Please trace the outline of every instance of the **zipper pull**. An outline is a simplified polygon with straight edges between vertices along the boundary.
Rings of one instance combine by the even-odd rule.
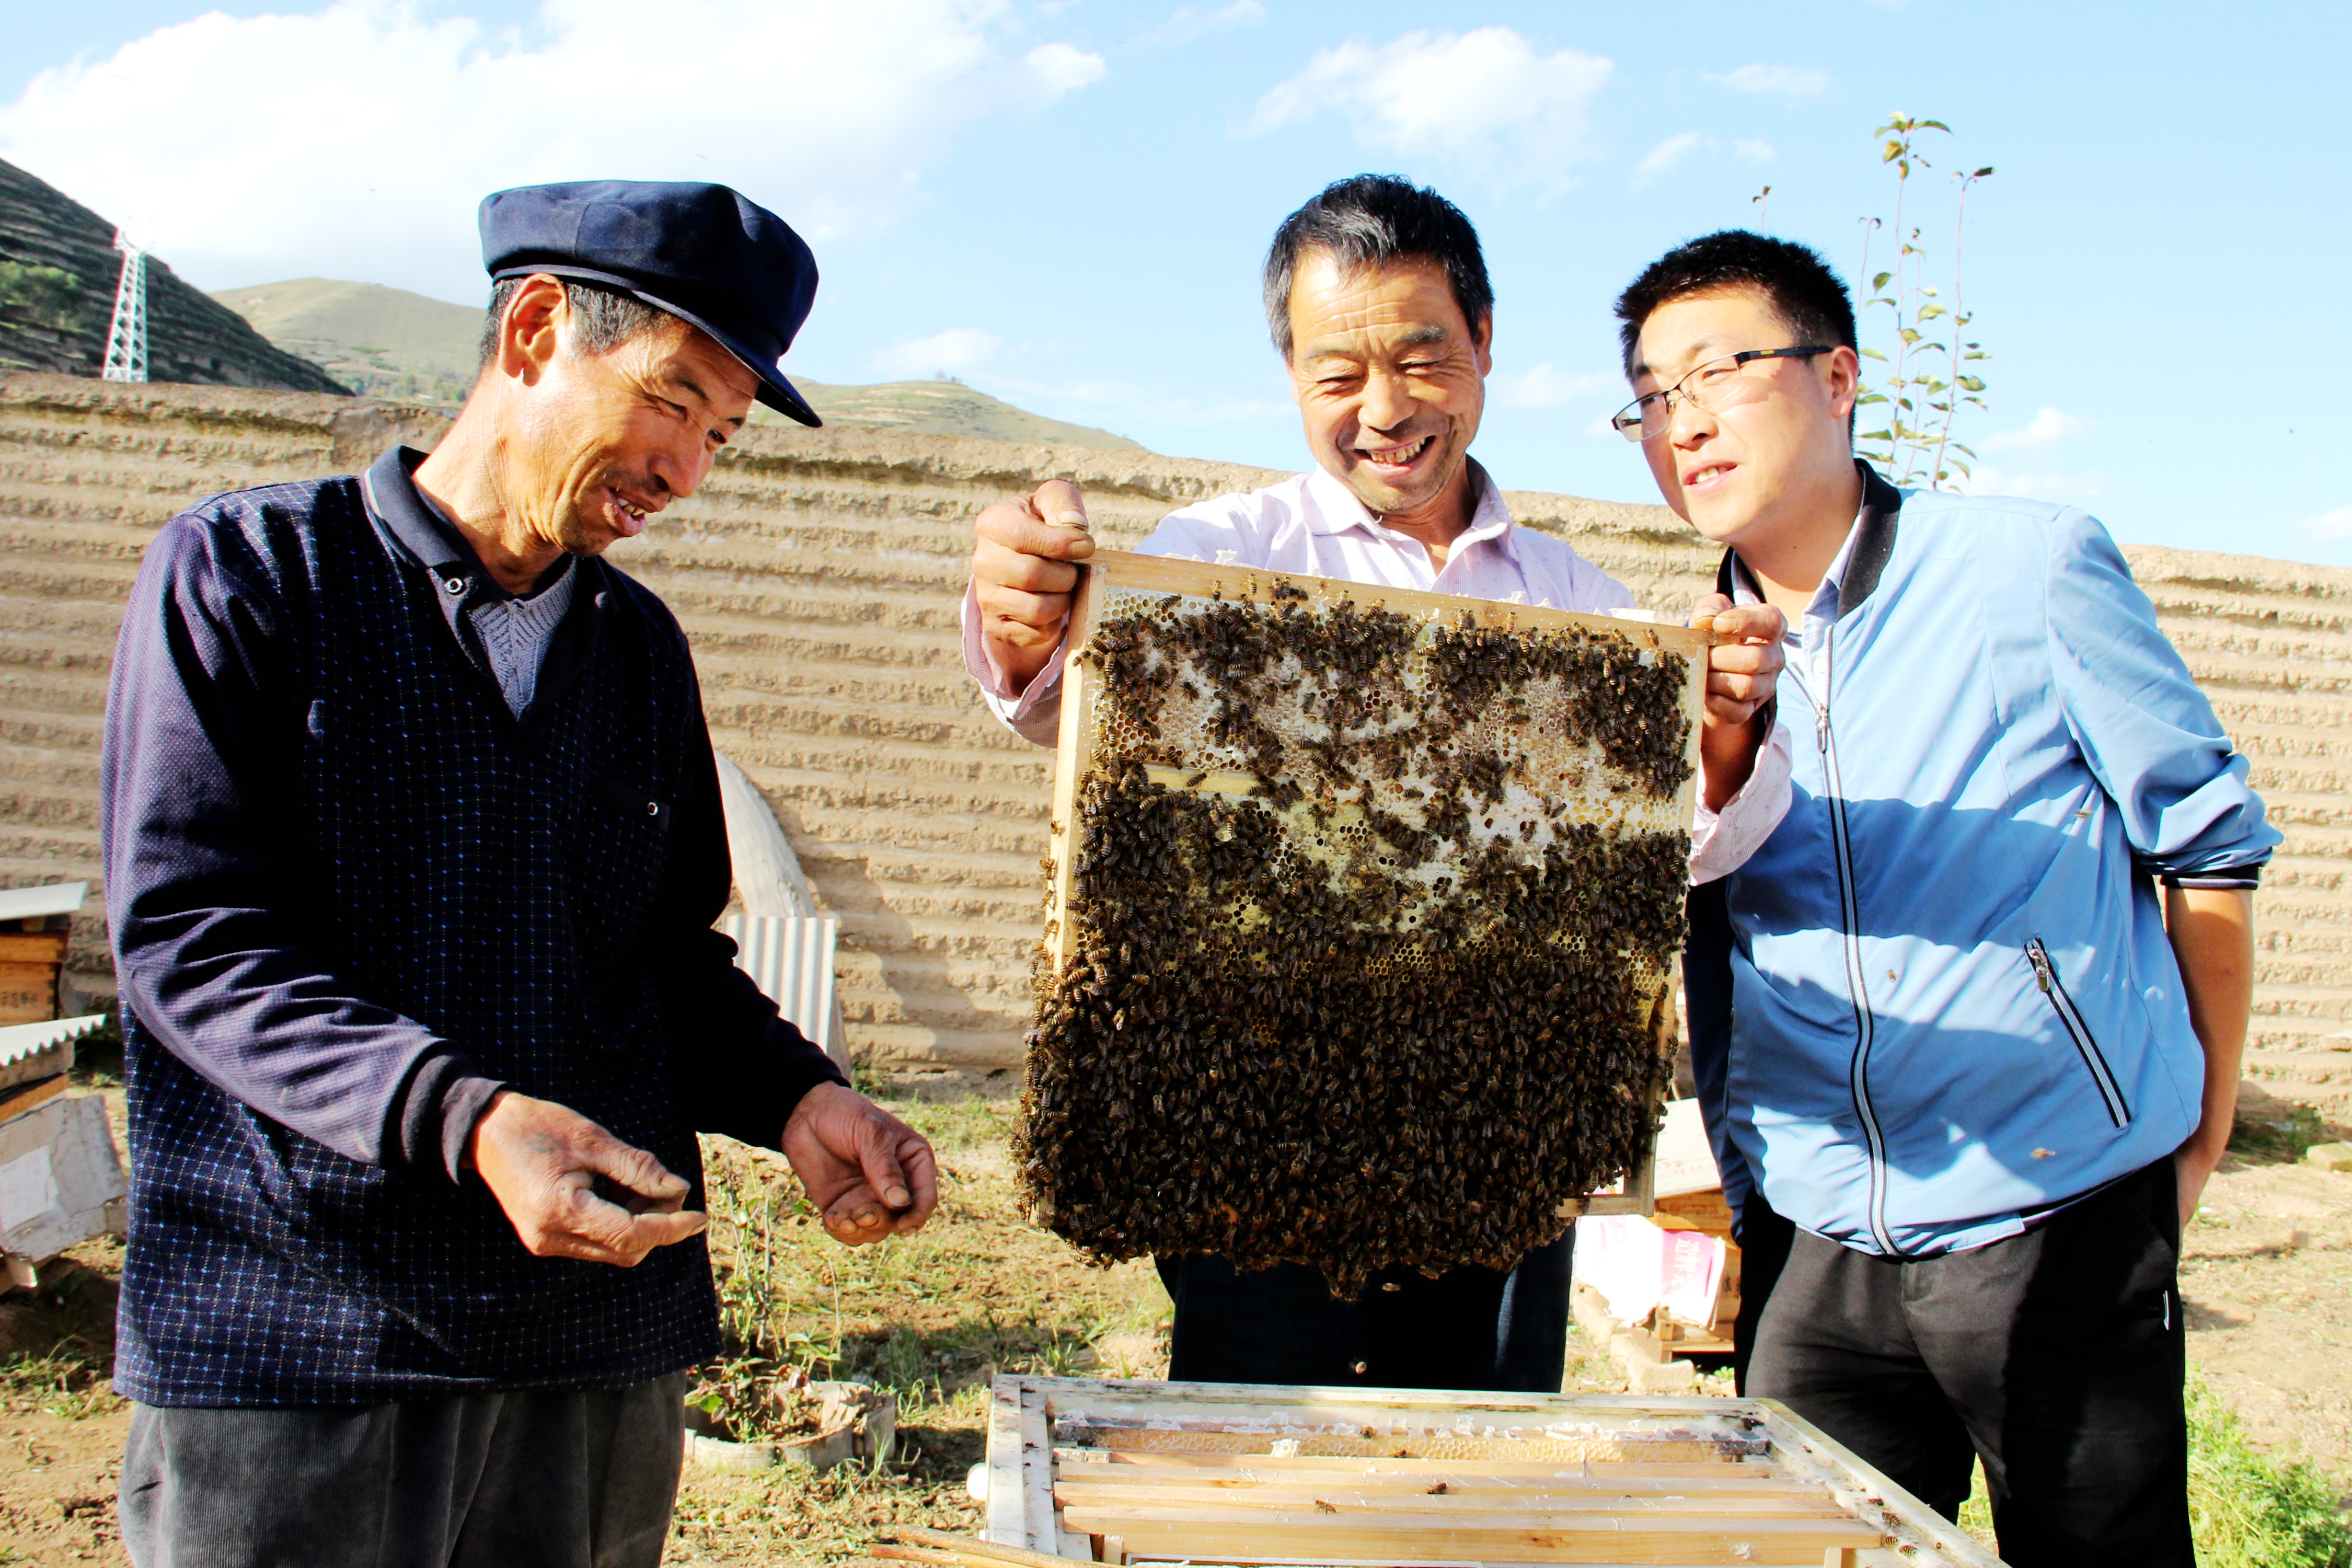
[[[2053,981],[2049,959],[2040,941],[2036,939],[2027,945],[2027,953],[2035,972],[2038,987],[2046,995],[2053,992]]]
[[[1829,712],[1825,705],[1817,710],[1816,734],[1817,738],[1817,750],[1822,753],[1826,752],[1830,721]]]

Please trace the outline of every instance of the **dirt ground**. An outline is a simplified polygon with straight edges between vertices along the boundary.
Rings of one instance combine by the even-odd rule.
[[[940,1145],[949,1179],[947,1203],[924,1236],[851,1256],[800,1227],[774,1239],[782,1308],[811,1360],[843,1376],[860,1370],[900,1394],[902,1458],[880,1475],[773,1471],[747,1476],[690,1471],[680,1496],[668,1558],[677,1563],[818,1563],[854,1556],[877,1530],[898,1522],[970,1529],[978,1512],[962,1494],[962,1473],[982,1455],[982,1394],[995,1370],[1161,1374],[1167,1302],[1145,1265],[1097,1269],[1017,1217],[1003,1147],[1009,1120],[1001,1103],[903,1107]],[[2192,1360],[2267,1450],[2315,1458],[2339,1477],[2352,1475],[2352,1174],[2326,1174],[2275,1153],[2229,1160],[2186,1237],[2181,1277]],[[104,1386],[120,1245],[103,1240],[76,1249],[38,1292],[0,1296],[0,1352],[13,1361],[0,1383],[0,1564],[123,1563],[112,1502],[129,1408]],[[1571,1335],[1568,1391],[1605,1392],[1622,1387],[1607,1355]]]

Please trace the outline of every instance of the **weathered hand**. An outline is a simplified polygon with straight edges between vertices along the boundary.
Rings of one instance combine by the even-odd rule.
[[[1026,498],[1001,502],[983,510],[976,518],[971,577],[986,642],[1015,691],[1024,689],[1049,660],[1064,632],[1077,576],[1075,564],[1092,555],[1094,547],[1082,496],[1074,485],[1049,479]]]
[[[855,1247],[916,1231],[926,1222],[938,1202],[936,1160],[928,1140],[862,1096],[835,1082],[811,1089],[795,1108],[783,1131],[782,1146],[828,1233],[844,1245]]]
[[[529,1251],[536,1257],[565,1258],[633,1267],[656,1247],[674,1244],[701,1232],[707,1221],[701,1213],[683,1210],[689,1185],[646,1152],[619,1141],[601,1126],[560,1104],[505,1090],[495,1096],[469,1135],[465,1162],[479,1173]],[[598,1176],[606,1177],[627,1194],[624,1204],[606,1201],[593,1191]]]
[[[1765,738],[1764,727],[1754,721],[1773,696],[1779,673],[1786,662],[1782,645],[1787,625],[1780,610],[1766,605],[1736,605],[1727,595],[1713,595],[1697,605],[1693,618],[1711,617],[1714,630],[1737,636],[1740,640],[1710,647],[1701,738],[1703,784],[1707,807],[1717,811],[1738,793],[1752,773],[1757,752]]]
[[[2194,1219],[2201,1201],[2201,1194],[2220,1162],[2221,1152],[2208,1153],[2199,1148],[2200,1140],[2193,1136],[2176,1154],[2176,1177],[2181,1226],[2185,1229]]]

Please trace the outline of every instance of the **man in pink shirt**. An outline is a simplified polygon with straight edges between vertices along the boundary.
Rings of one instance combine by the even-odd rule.
[[[1278,228],[1264,272],[1268,327],[1289,370],[1316,469],[1269,488],[1172,511],[1139,547],[1143,552],[1583,612],[1629,609],[1634,595],[1560,541],[1513,524],[1499,489],[1470,455],[1491,365],[1492,291],[1473,226],[1443,196],[1392,177],[1363,175],[1330,185]],[[1358,1303],[1334,1301],[1319,1270],[1296,1264],[1244,1274],[1222,1258],[1198,1254],[1156,1259],[1176,1306],[1171,1376],[1190,1380],[1557,1391],[1564,1356],[1570,1240],[1566,1237],[1508,1272],[1465,1267],[1432,1280],[1402,1268],[1378,1275]],[[1050,480],[1033,494],[982,511],[963,617],[965,662],[993,711],[1025,739],[1049,745],[1058,728],[1061,653],[1077,565],[1093,552],[1082,497],[1073,485]],[[1713,649],[1701,744],[1702,790],[1691,842],[1694,883],[1727,876],[1775,828],[1789,806],[1789,739],[1771,716],[1784,626],[1780,611],[1714,596],[1698,606],[1741,639]]]

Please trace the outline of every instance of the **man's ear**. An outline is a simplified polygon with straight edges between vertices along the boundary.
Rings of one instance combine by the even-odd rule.
[[[549,273],[530,275],[509,300],[499,326],[498,346],[493,362],[499,373],[534,384],[559,352],[562,333],[568,326],[569,299],[562,281]]]
[[[1477,370],[1482,378],[1490,374],[1492,370],[1491,342],[1493,324],[1491,310],[1482,315],[1473,329],[1474,356]]]
[[[1858,353],[1853,347],[1838,346],[1826,355],[1821,356],[1825,364],[1831,414],[1838,420],[1844,421],[1852,415],[1862,389]]]

